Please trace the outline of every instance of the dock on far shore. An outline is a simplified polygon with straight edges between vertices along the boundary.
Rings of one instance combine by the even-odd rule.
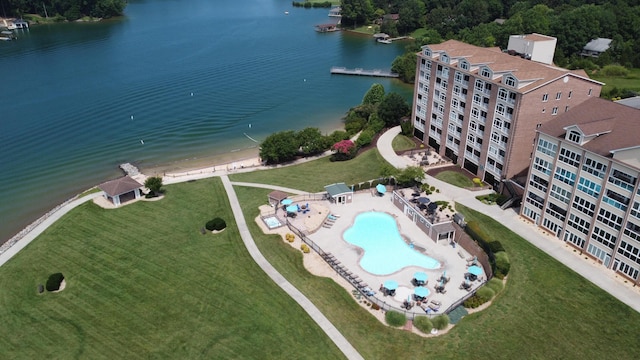
[[[331,67],[331,74],[352,75],[379,77],[398,78],[400,74],[389,71],[376,69],[372,70],[368,70],[360,68],[350,69],[343,67]]]

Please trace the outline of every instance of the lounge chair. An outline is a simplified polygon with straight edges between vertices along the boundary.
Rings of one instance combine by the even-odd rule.
[[[441,301],[433,299],[429,302],[432,304],[439,306],[441,305]]]
[[[440,305],[436,305],[432,303],[431,302],[428,306],[430,309],[434,311],[438,311],[440,309]]]

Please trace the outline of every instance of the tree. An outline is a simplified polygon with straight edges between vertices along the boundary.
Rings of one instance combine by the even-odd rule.
[[[425,22],[425,14],[426,10],[424,2],[417,0],[405,0],[399,10],[399,20],[397,25],[398,31],[402,34],[406,34],[411,32],[424,26]]]
[[[391,127],[400,124],[400,120],[401,118],[410,114],[410,108],[406,101],[399,94],[395,93],[390,93],[384,97],[383,101],[379,104],[377,113],[380,118],[384,121],[387,127]]]
[[[356,147],[352,140],[342,140],[331,147],[335,152],[330,159],[333,161],[343,161],[351,159],[355,156],[356,151]]]
[[[328,149],[329,145],[326,138],[322,134],[318,128],[309,127],[302,130],[298,132],[297,137],[299,141],[299,147],[303,155],[308,156],[317,154],[322,152]]]
[[[362,101],[362,104],[370,104],[375,105],[381,102],[385,95],[385,91],[384,86],[378,83],[374,83],[370,88],[365,95]]]
[[[152,176],[154,177],[150,177],[145,180],[144,186],[150,190],[152,196],[156,196],[161,193],[161,189],[163,185],[163,182],[161,177],[157,176]]]
[[[410,187],[415,185],[423,181],[425,177],[424,172],[422,168],[418,166],[408,166],[400,171],[400,173],[395,177],[398,183],[403,186]]]
[[[259,155],[268,164],[275,164],[293,160],[298,153],[299,143],[296,137],[296,133],[293,131],[282,131],[270,135],[261,143]]]
[[[398,73],[401,80],[407,83],[414,83],[416,74],[416,67],[417,55],[413,52],[407,52],[400,56],[399,56],[393,61],[391,69],[393,72]]]

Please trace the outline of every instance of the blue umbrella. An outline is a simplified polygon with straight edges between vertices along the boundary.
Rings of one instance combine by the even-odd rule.
[[[296,212],[298,211],[298,207],[295,205],[290,205],[286,207],[286,211],[289,212]]]
[[[419,197],[417,200],[419,203],[424,204],[430,203],[430,199],[426,197]]]
[[[471,266],[466,270],[471,274],[477,276],[481,275],[483,272],[482,268],[481,268],[477,266]]]
[[[386,187],[382,184],[378,184],[376,187],[376,189],[379,193],[383,194],[386,193]]]
[[[416,272],[414,275],[414,279],[417,281],[425,282],[428,278],[427,274],[424,272]]]
[[[282,205],[291,205],[293,202],[293,200],[291,199],[283,199],[281,202]]]
[[[416,287],[414,290],[414,294],[419,297],[423,297],[422,298],[429,296],[430,292],[429,289],[422,287]]]
[[[383,286],[388,290],[395,290],[398,288],[398,284],[397,281],[393,280],[388,280],[384,282]]]

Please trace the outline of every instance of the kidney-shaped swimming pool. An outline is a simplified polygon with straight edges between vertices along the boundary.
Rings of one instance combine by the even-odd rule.
[[[366,271],[376,275],[387,275],[409,266],[416,266],[428,269],[435,269],[441,266],[439,262],[414,250],[403,241],[394,218],[386,213],[376,212],[367,212],[358,215],[355,220],[353,226],[346,230],[343,236],[346,241],[363,249],[364,253],[360,261],[361,267]]]

